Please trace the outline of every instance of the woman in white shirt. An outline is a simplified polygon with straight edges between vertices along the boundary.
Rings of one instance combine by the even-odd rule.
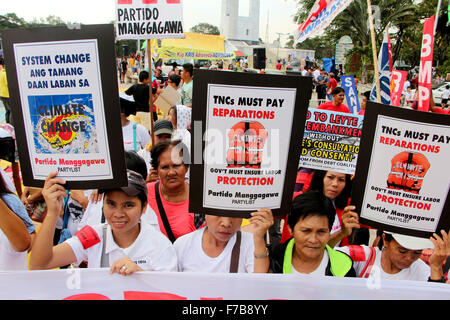
[[[28,215],[27,211],[18,197],[12,193],[2,175],[0,175],[0,271],[15,270],[27,270],[27,254],[32,244],[32,239],[35,233],[35,227]]]
[[[100,190],[99,193],[104,193],[103,210],[107,224],[93,226],[87,225],[71,238],[54,247],[52,242],[56,221],[66,192],[63,186],[66,181],[56,177],[57,172],[52,172],[47,178],[42,192],[48,207],[47,215],[37,236],[30,258],[30,269],[51,269],[82,261],[87,259],[89,268],[109,267],[112,274],[116,272],[122,275],[128,275],[138,271],[177,271],[177,263],[176,254],[170,241],[151,227],[144,223],[139,223],[147,205],[147,189],[145,181],[141,175],[131,170],[127,170],[128,186],[116,189]]]
[[[379,248],[353,245],[335,248],[335,249],[348,254],[352,257],[354,263],[354,268],[358,277],[366,277],[379,275],[381,279],[402,280],[410,280],[436,282],[445,282],[442,266],[450,254],[450,238],[444,230],[441,230],[441,237],[436,234],[429,238],[421,238],[400,234],[385,231],[382,235],[382,239]],[[344,211],[342,218],[343,228],[351,232],[352,227],[358,223],[358,214],[354,212],[355,206],[348,206]],[[430,266],[420,259],[423,250],[435,248],[429,259]]]
[[[102,213],[103,199],[103,195],[99,195],[95,190],[89,198],[88,204],[84,211],[84,213],[78,225],[78,231],[88,224],[91,225],[95,225],[100,224],[106,222]],[[138,173],[144,178],[147,176],[147,166],[145,161],[140,155],[133,151],[125,151],[125,161],[127,169],[129,169]],[[141,217],[141,222],[150,224],[154,228],[159,231],[158,219],[155,213],[151,207],[147,204],[146,210]]]
[[[197,230],[179,237],[174,243],[178,258],[178,268],[180,272],[237,273],[264,273],[268,272],[269,264],[268,252],[264,238],[268,229],[273,223],[272,213],[270,209],[261,209],[252,213],[249,221],[252,226],[253,234],[239,231],[242,222],[242,218],[235,218],[209,215],[205,215],[206,227]]]

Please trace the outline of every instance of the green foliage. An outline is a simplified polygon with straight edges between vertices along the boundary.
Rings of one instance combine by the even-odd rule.
[[[423,20],[436,13],[438,0],[372,0],[371,5],[379,7],[380,18],[375,28],[375,34],[377,49],[377,54],[383,38],[383,32],[388,26],[391,37],[393,60],[403,60],[412,67],[420,64],[420,55],[423,30]],[[342,36],[346,35],[350,36],[361,60],[361,73],[365,73],[362,66],[368,66],[362,61],[372,61],[372,50],[358,50],[371,47],[371,37],[368,25],[367,0],[354,0],[343,12],[339,14],[325,30],[325,36],[334,46]],[[434,43],[434,65],[439,67],[440,72],[444,72],[448,69],[450,33],[447,10],[449,0],[442,0],[441,8]],[[299,8],[294,17],[294,22],[300,24],[306,19],[315,0],[298,0]],[[309,42],[305,40],[305,49],[314,49],[315,41]],[[371,70],[367,70],[370,79]],[[351,54],[356,54],[355,50]]]
[[[443,75],[445,78],[447,74],[450,73],[450,50],[447,50],[447,53],[446,58],[443,64],[442,64],[438,67],[438,71],[439,75]]]
[[[333,57],[335,53],[335,49],[327,36],[318,36],[320,37],[309,38],[302,42],[296,45],[296,49],[300,49],[315,50],[315,58],[318,60],[328,57],[328,58]],[[292,35],[289,36],[289,40],[286,44],[286,48],[293,48],[293,44],[294,40]]]
[[[26,23],[24,19],[20,18],[14,13],[8,13],[4,15],[0,15],[0,30],[15,28],[25,27],[27,23]]]
[[[215,26],[207,23],[200,23],[189,29],[192,31],[190,32],[199,33],[214,35],[220,35],[220,31],[219,31],[218,27]]]
[[[65,25],[70,22],[64,22],[61,18],[53,15],[49,15],[48,17],[44,18],[38,18],[40,19],[35,18],[31,21],[26,21],[22,18],[18,17],[15,13],[8,13],[4,15],[0,15],[0,30],[16,28],[44,27],[49,26],[56,26]]]
[[[27,23],[27,26],[30,27],[34,27],[53,26],[57,26],[66,25],[66,22],[65,22],[59,17],[52,15],[49,16],[45,18],[40,18],[39,20],[35,18],[30,22]]]

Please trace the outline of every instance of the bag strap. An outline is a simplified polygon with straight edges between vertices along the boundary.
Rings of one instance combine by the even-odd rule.
[[[168,237],[171,242],[173,243],[176,239],[173,233],[166,215],[163,204],[162,203],[159,188],[160,181],[155,182],[155,194],[159,212],[160,214],[161,219],[163,223]]]
[[[103,204],[102,206],[102,210],[101,223],[105,223],[106,219],[105,218],[103,208]]]
[[[374,247],[370,247],[370,254],[367,262],[365,266],[360,274],[360,277],[368,278],[370,274],[372,267],[375,261],[376,256],[376,252]]]
[[[444,274],[448,273],[448,272],[450,268],[450,256],[448,257],[447,258],[447,259],[443,267],[443,272]]]
[[[109,254],[106,253],[106,246],[107,228],[108,224],[104,224],[103,227],[103,238],[101,260],[100,266],[103,268],[109,268]]]
[[[68,225],[69,216],[70,214],[68,208],[69,192],[67,189],[66,194],[67,194],[64,203],[64,209],[63,220],[63,224],[62,229],[66,229]]]
[[[236,273],[238,272],[239,260],[240,251],[241,237],[241,231],[237,231],[236,236],[236,241],[232,250],[231,260],[230,267],[230,273]]]
[[[134,149],[132,150],[137,151],[136,135],[136,131],[137,123],[134,123],[133,126],[133,147]]]

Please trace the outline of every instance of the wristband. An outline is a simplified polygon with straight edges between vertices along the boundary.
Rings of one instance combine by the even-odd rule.
[[[260,259],[265,258],[269,256],[269,249],[268,251],[267,246],[265,252],[266,253],[260,254],[254,254],[254,258],[256,259]]]
[[[432,280],[429,276],[428,281],[429,282],[442,283],[446,283],[446,279],[444,275],[440,280]]]

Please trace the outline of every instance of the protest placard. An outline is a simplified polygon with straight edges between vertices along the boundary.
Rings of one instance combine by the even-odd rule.
[[[248,217],[249,213],[261,208],[270,208],[275,215],[288,212],[292,197],[301,146],[301,141],[311,86],[311,78],[301,77],[240,73],[231,73],[218,71],[196,70],[192,113],[194,139],[192,139],[193,165],[191,163],[189,211],[193,212],[240,217]],[[203,136],[206,142],[199,141]]]
[[[167,114],[170,108],[174,106],[180,101],[181,95],[179,92],[172,87],[171,86],[167,86],[164,90],[158,97],[154,103],[154,105],[166,114]]]
[[[348,106],[351,112],[351,113],[356,114],[361,110],[359,99],[354,77],[353,75],[345,75],[341,77],[341,82],[342,86],[345,91],[346,98]]]
[[[356,166],[359,149],[361,132],[364,116],[325,110],[320,110],[313,108],[309,108],[306,118],[305,131],[302,142],[302,151],[299,163],[300,167],[322,170],[327,170],[349,174],[354,174]]]
[[[24,185],[40,187],[50,172],[58,170],[58,176],[66,180],[68,188],[86,188],[89,180],[89,188],[120,186],[126,185],[126,176],[123,146],[111,141],[122,141],[122,136],[118,95],[110,94],[117,91],[117,78],[114,52],[114,34],[112,25],[90,25],[77,30],[70,30],[65,27],[58,27],[27,29],[14,29],[2,31],[9,87],[11,95],[16,136]]]
[[[183,11],[182,0],[155,0],[151,1],[131,0],[116,0],[116,29],[117,39],[152,39],[175,38],[184,38],[183,23]]]
[[[450,177],[448,173],[448,160],[450,156],[450,128],[447,116],[436,114],[396,108],[368,101],[365,116],[365,123],[360,145],[361,144],[352,192],[352,201],[360,214],[360,222],[383,230],[421,237],[428,237],[442,229],[448,231],[450,227],[450,206],[449,195]]]

